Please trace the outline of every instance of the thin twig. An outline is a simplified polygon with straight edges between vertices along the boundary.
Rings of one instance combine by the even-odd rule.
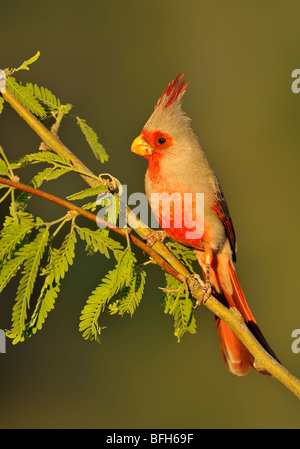
[[[165,270],[181,282],[183,281],[183,276],[181,275],[171,266],[155,251],[142,241],[130,233],[126,229],[122,229],[115,225],[101,218],[87,210],[82,209],[79,207],[68,201],[43,191],[29,186],[16,181],[0,177],[0,184],[3,184],[21,190],[50,201],[66,208],[95,222],[103,227],[104,226],[112,230],[126,239],[129,238],[138,247],[149,254],[152,259]]]

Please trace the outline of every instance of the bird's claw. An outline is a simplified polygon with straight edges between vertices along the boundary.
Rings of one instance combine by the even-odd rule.
[[[202,287],[202,289],[200,297],[196,302],[194,309],[197,309],[203,302],[203,304],[208,300],[211,295],[212,291],[210,280],[209,277],[204,283],[203,281],[198,274],[194,274],[193,277],[195,277]]]
[[[194,309],[197,309],[199,305],[203,304],[208,300],[211,295],[212,291],[210,282],[207,282],[203,285],[200,297],[197,301],[194,307]]]

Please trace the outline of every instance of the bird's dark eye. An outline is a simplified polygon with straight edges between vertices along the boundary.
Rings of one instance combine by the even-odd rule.
[[[158,144],[161,145],[165,144],[167,141],[167,139],[163,137],[159,137],[157,140]]]

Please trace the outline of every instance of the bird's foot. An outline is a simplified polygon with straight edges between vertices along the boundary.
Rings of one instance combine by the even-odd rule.
[[[194,309],[197,309],[199,305],[204,304],[209,298],[211,296],[212,290],[211,286],[210,281],[206,281],[205,284],[202,280],[202,289],[201,294],[194,307]]]
[[[193,275],[194,279],[195,277],[202,287],[202,290],[199,298],[196,302],[194,309],[197,309],[199,305],[203,304],[208,300],[211,295],[212,291],[210,279],[210,266],[211,265],[207,264],[206,269],[206,281],[204,282],[197,273]]]
[[[166,237],[167,235],[165,231],[161,230],[157,231],[154,231],[150,232],[146,239],[148,246],[152,247],[155,243],[160,242],[162,243]]]

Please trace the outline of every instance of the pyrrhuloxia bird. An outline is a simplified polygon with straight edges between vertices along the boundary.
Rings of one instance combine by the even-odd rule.
[[[236,240],[233,225],[221,186],[204,153],[197,138],[190,125],[190,120],[181,107],[181,101],[188,84],[184,82],[179,83],[183,76],[182,72],[169,84],[156,104],[154,111],[141,132],[132,144],[131,151],[145,157],[148,161],[148,168],[145,179],[145,190],[154,214],[167,235],[184,245],[194,248],[206,281],[211,287],[214,295],[227,307],[235,307],[239,310],[252,333],[262,345],[273,357],[277,358],[264,338],[248,305],[237,277],[233,262],[236,262]],[[225,322],[216,317],[216,321],[224,363],[228,370],[237,375],[245,375],[254,363],[254,358]],[[200,234],[196,228],[196,224],[184,222],[184,218],[178,216],[178,211],[174,205],[171,210],[150,202],[152,194],[164,194],[181,194],[182,204],[181,215],[184,208],[184,193],[192,195],[192,212],[199,222],[204,220],[204,232]],[[199,217],[196,201],[196,193],[204,193],[204,213]],[[195,231],[190,239],[191,231]]]

